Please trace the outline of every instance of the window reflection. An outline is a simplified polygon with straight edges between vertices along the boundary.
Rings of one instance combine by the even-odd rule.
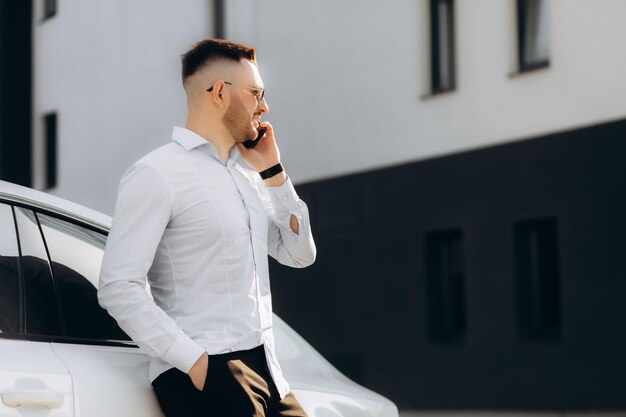
[[[0,333],[11,334],[20,333],[20,300],[18,258],[19,254],[15,232],[15,228],[12,211],[10,206],[4,204],[0,204]]]
[[[99,306],[97,299],[97,288],[106,237],[102,234],[60,219],[43,214],[38,214],[39,219],[50,255],[55,282],[63,312],[67,337],[112,340],[130,340],[106,311]]]
[[[61,335],[62,331],[54,285],[52,280],[51,271],[46,251],[34,213],[30,210],[19,207],[15,207],[15,215],[21,251],[20,264],[24,284],[25,304],[24,308],[25,314],[25,333],[33,335]]]
[[[550,59],[549,18],[548,0],[518,0],[518,34],[520,69],[522,71],[548,66]]]

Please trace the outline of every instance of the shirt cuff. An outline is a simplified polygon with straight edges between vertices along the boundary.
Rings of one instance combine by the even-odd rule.
[[[179,330],[179,332],[174,342],[163,358],[167,362],[183,372],[188,373],[198,359],[205,351],[205,350],[182,331]]]
[[[298,210],[298,204],[299,198],[289,178],[281,185],[276,187],[265,187],[275,209],[282,208],[292,213]]]

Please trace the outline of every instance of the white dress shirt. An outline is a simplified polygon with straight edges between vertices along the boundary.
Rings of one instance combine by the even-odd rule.
[[[221,162],[215,147],[199,135],[185,128],[174,127],[173,141],[144,156],[126,172],[120,183],[115,211],[103,258],[98,294],[99,302],[118,322],[120,326],[152,358],[149,375],[151,382],[163,372],[173,367],[187,373],[205,350],[209,355],[249,349],[264,344],[270,372],[282,398],[290,391],[283,376],[275,354],[268,261],[268,253],[282,264],[303,268],[314,262],[316,251],[310,228],[307,206],[298,197],[289,179],[280,187],[266,187],[258,174],[238,164],[239,152],[234,146],[225,165]],[[292,213],[299,220],[299,233],[295,234],[289,226]],[[152,298],[146,290],[146,277],[149,283]]]

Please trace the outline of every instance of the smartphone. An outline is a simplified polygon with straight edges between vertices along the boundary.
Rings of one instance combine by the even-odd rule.
[[[257,131],[259,132],[256,139],[252,140],[248,140],[244,142],[243,143],[244,147],[248,149],[254,148],[265,133],[266,132],[266,128],[262,128]]]

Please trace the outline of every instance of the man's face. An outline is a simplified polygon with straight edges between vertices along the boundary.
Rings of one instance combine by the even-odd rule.
[[[222,119],[225,126],[233,138],[237,142],[242,142],[255,139],[258,134],[258,126],[260,122],[261,114],[270,111],[264,99],[259,102],[256,97],[256,93],[264,86],[257,69],[256,65],[249,61],[242,61],[243,65],[241,71],[237,71],[233,78],[232,85],[228,84],[224,87],[230,89],[230,103]]]
[[[257,131],[256,126],[258,126],[258,120],[260,116],[256,110],[256,105],[252,107],[248,102],[247,106],[237,94],[231,94],[231,101],[223,117],[223,123],[233,138],[237,142],[242,142],[255,139],[257,135]]]

